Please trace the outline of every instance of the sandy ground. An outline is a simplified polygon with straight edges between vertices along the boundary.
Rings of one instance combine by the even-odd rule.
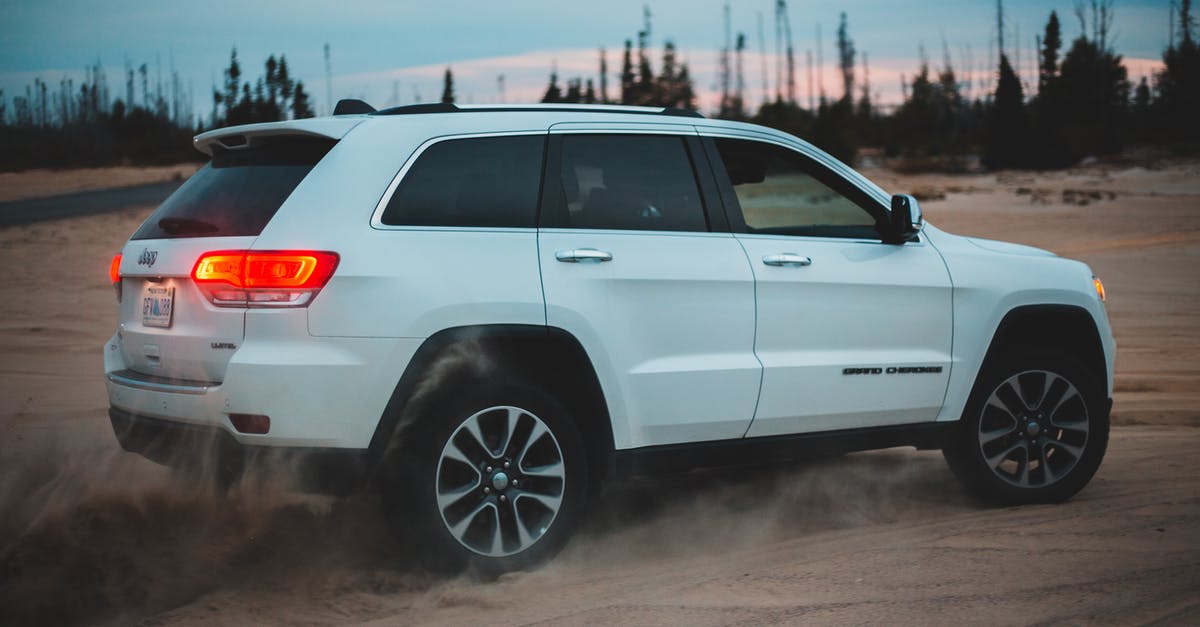
[[[16,172],[0,172],[0,202],[26,199],[67,193],[129,186],[184,179],[195,172],[200,164],[185,164],[165,166],[145,167],[113,167],[61,170],[39,169]]]
[[[336,500],[294,494],[267,480],[250,481],[220,499],[140,458],[120,452],[106,420],[99,350],[115,325],[113,294],[106,277],[108,260],[151,208],[0,230],[0,261],[7,270],[0,290],[0,623],[221,624],[453,623],[656,624],[835,623],[1200,623],[1200,303],[1200,163],[1146,169],[1088,168],[1064,173],[902,177],[882,171],[868,173],[892,191],[920,191],[926,216],[945,230],[1041,246],[1089,262],[1108,286],[1110,315],[1119,345],[1113,435],[1108,458],[1092,484],[1066,505],[994,509],[964,497],[938,455],[896,449],[772,471],[708,473],[628,484],[605,496],[581,534],[556,561],[535,572],[511,574],[494,583],[434,578],[413,565],[383,528],[370,496]],[[65,189],[33,177],[30,195]]]

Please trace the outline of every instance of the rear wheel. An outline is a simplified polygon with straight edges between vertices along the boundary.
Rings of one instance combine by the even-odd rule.
[[[488,576],[531,566],[557,553],[567,541],[583,511],[587,493],[587,467],[582,439],[567,410],[549,394],[524,384],[483,382],[471,386],[467,394],[454,394],[434,403],[392,454],[390,478],[384,494],[395,527],[428,565],[441,572],[453,572],[469,566]]]
[[[1071,497],[1086,485],[1101,464],[1107,445],[1109,425],[1108,409],[1095,377],[1074,358],[1055,352],[1024,348],[986,368],[975,385],[954,441],[943,452],[954,472],[979,496],[1004,504],[1061,501]]]

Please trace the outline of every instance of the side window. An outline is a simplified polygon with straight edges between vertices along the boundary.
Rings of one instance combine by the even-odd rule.
[[[647,135],[564,135],[562,139],[562,150],[560,175],[561,203],[556,216],[548,216],[547,225],[569,228],[674,231],[707,231],[708,227],[692,163],[682,137]]]
[[[439,142],[427,148],[404,176],[381,216],[382,223],[388,225],[478,227],[535,227],[545,137],[546,136],[521,136],[455,139]]]
[[[715,143],[736,194],[748,233],[858,238],[877,238],[876,219],[863,207],[870,202],[860,191],[846,188],[850,185],[798,153],[782,147],[753,141],[715,138]],[[817,177],[823,173],[824,181]]]

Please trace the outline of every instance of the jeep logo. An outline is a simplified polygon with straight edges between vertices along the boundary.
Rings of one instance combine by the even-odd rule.
[[[156,261],[157,257],[157,251],[146,249],[144,248],[137,261],[137,265],[144,265],[148,267],[152,267]]]

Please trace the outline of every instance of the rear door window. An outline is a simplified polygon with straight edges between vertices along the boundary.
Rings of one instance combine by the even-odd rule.
[[[692,162],[683,137],[660,135],[563,135],[562,139],[559,178],[559,207],[546,218],[544,226],[567,228],[669,231],[708,231],[708,225]]]
[[[258,236],[286,199],[335,143],[331,140],[311,138],[279,138],[257,147],[235,150],[222,150],[177,190],[142,224],[132,239],[164,239],[198,237]]]
[[[405,226],[495,227],[531,228],[535,226],[545,140],[544,134],[518,136],[452,139],[435,143],[422,152],[393,193],[380,219],[384,225]]]

